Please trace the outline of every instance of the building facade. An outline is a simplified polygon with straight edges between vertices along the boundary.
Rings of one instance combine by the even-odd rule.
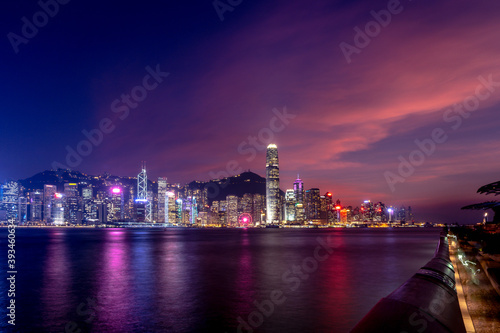
[[[280,222],[281,214],[279,179],[279,167],[278,150],[276,144],[271,144],[267,146],[266,161],[266,220],[267,224],[276,224]]]

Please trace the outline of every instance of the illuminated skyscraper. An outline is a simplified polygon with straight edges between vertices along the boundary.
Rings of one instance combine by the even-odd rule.
[[[43,211],[43,219],[46,223],[50,223],[53,221],[52,212],[52,202],[54,201],[55,195],[57,191],[57,187],[54,185],[50,185],[46,184],[44,185],[43,202],[44,206]]]
[[[299,178],[299,174],[293,185],[294,189],[296,203],[304,203],[304,185],[303,181]]]
[[[304,191],[304,185],[303,181],[299,178],[299,174],[293,185],[294,189],[295,198],[296,204],[295,214],[295,218],[297,222],[304,222],[305,218],[305,212]]]
[[[267,207],[266,216],[266,220],[268,224],[275,224],[280,222],[280,199],[279,176],[279,169],[278,150],[276,144],[271,144],[267,146],[266,161],[266,209]]]
[[[176,219],[177,215],[175,208],[176,208],[175,197],[175,193],[171,191],[165,193],[165,208],[164,206],[165,212],[165,223],[169,224],[173,224],[178,223]]]
[[[308,221],[315,220],[315,221],[320,219],[320,211],[321,205],[320,194],[320,190],[317,188],[312,188],[308,190],[307,190],[305,194],[305,199],[306,217]]]
[[[35,191],[30,193],[30,204],[31,208],[30,215],[30,221],[36,222],[40,222],[42,220],[43,202],[43,193],[37,190]]]
[[[227,221],[228,225],[232,226],[236,226],[238,222],[238,197],[234,195],[229,195],[226,197],[227,207]]]
[[[19,183],[14,181],[10,181],[0,186],[0,210],[4,211],[5,216],[7,220],[13,220],[17,223],[19,223],[20,219],[19,205],[20,191],[21,193]]]
[[[296,203],[294,190],[290,189],[286,189],[285,200],[285,218],[287,222],[291,222],[296,220],[295,213],[296,215]]]
[[[123,191],[121,187],[112,187],[110,195],[110,204],[111,204],[107,219],[109,221],[123,221],[124,217],[124,196]]]
[[[64,225],[65,223],[64,216],[64,205],[65,207],[64,199],[64,195],[61,193],[55,193],[54,197],[51,202],[51,218],[52,222],[56,225]]]
[[[140,222],[151,222],[152,217],[151,214],[151,202],[148,201],[147,180],[147,176],[145,163],[143,163],[141,172],[138,174],[137,181],[137,187],[136,208],[136,219]]]
[[[167,213],[168,215],[168,208],[166,204],[167,182],[167,178],[165,177],[159,177],[158,180],[158,223],[165,223],[166,220],[168,220]]]
[[[265,209],[265,196],[260,194],[254,194],[253,197],[253,213],[252,220],[254,224],[259,224],[264,221],[263,220],[263,216]]]
[[[64,196],[65,208],[64,212],[65,212],[64,218],[66,222],[73,224],[81,224],[83,216],[82,214],[82,210],[80,207],[80,199],[78,189],[78,183],[64,183]]]

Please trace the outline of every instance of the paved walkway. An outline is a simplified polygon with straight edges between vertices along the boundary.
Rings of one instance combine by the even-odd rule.
[[[476,265],[470,264],[469,267],[473,267],[480,270],[474,277],[472,270],[465,267],[458,259],[457,248],[452,245],[457,243],[450,238],[450,256],[459,276],[462,288],[460,288],[457,280],[457,290],[460,298],[460,293],[459,289],[463,289],[463,296],[466,302],[469,313],[473,323],[473,328],[468,325],[466,315],[463,314],[466,327],[468,332],[472,332],[483,333],[496,333],[500,332],[500,297],[491,284],[482,267],[478,262],[476,258],[472,247],[461,247],[464,256],[463,261],[468,260],[477,264]]]

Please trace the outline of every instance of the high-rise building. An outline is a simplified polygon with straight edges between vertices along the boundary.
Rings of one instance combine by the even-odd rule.
[[[80,207],[80,199],[78,189],[78,184],[74,183],[65,183],[64,185],[65,213],[64,217],[65,221],[71,224],[80,224],[83,218],[82,214],[82,210]]]
[[[124,190],[120,187],[112,187],[110,195],[110,208],[108,211],[108,216],[107,221],[124,221]]]
[[[306,216],[307,220],[311,221],[314,220],[318,220],[321,218],[320,213],[321,202],[320,199],[320,190],[317,188],[311,188],[305,192],[305,200],[306,204],[305,206],[306,212]]]
[[[299,203],[304,203],[304,185],[303,181],[299,178],[299,174],[293,185],[294,188],[293,188],[295,196],[296,202]]]
[[[18,201],[18,222],[20,225],[24,225],[27,223],[28,219],[28,203],[27,198],[23,196],[19,196]]]
[[[30,208],[30,221],[34,222],[38,222],[42,221],[43,203],[43,193],[38,190],[29,193],[31,210]]]
[[[295,211],[295,217],[296,221],[301,223],[304,222],[305,218],[305,214],[304,189],[304,184],[303,182],[298,175],[293,185],[293,189],[294,191],[296,204]]]
[[[265,196],[260,194],[254,194],[253,197],[253,213],[252,220],[254,224],[255,225],[259,224],[264,221],[263,220],[262,216],[263,217],[265,210]]]
[[[93,189],[92,184],[82,188],[82,201],[83,215],[83,219],[86,224],[97,224],[98,220],[98,207],[93,197]]]
[[[373,203],[369,200],[365,200],[361,205],[360,213],[361,215],[362,221],[373,221],[374,214]]]
[[[276,224],[280,222],[281,213],[280,200],[279,175],[279,167],[278,150],[276,144],[269,144],[267,148],[266,159],[266,220],[267,224]]]
[[[333,196],[331,192],[328,192],[323,195],[320,196],[320,218],[324,224],[330,223],[333,222],[332,216],[333,216],[332,212],[333,200]]]
[[[170,224],[175,224],[177,223],[176,202],[175,197],[175,193],[171,191],[165,193],[165,208],[166,212],[165,217],[165,223]]]
[[[143,163],[141,171],[138,175],[137,180],[137,195],[135,200],[136,204],[136,212],[135,217],[138,222],[151,222],[151,202],[148,201],[148,190],[147,175],[145,163]]]
[[[229,195],[226,197],[227,207],[227,224],[231,226],[236,226],[238,222],[238,215],[239,217],[238,210],[238,197],[234,195]]]
[[[65,223],[65,204],[64,195],[61,193],[55,193],[55,194],[50,205],[51,211],[51,220],[53,224],[58,225],[64,225]]]
[[[0,186],[0,210],[4,211],[6,221],[7,220],[13,220],[17,223],[21,222],[20,221],[19,201],[20,195],[20,186],[18,182],[13,181],[9,181],[4,184]]]
[[[245,193],[240,201],[240,203],[241,209],[239,209],[239,213],[246,213],[252,215],[253,215],[253,195],[249,193]]]
[[[52,204],[54,200],[56,192],[57,192],[57,187],[54,185],[50,185],[46,184],[44,185],[43,204],[44,205],[43,212],[43,218],[44,222],[49,223],[53,222],[52,211]]]
[[[288,189],[286,190],[285,199],[285,220],[288,222],[294,222],[296,219],[295,214],[296,216],[296,204],[295,193],[293,189]]]

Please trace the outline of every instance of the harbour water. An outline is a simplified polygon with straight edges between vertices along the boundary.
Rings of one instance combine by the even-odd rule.
[[[0,322],[1,332],[93,332],[347,332],[383,297],[387,295],[410,277],[433,256],[439,237],[440,228],[348,229],[193,229],[189,228],[149,229],[121,229],[21,228],[16,230],[16,326],[9,325],[7,316],[3,315]],[[0,304],[4,310],[8,305],[8,281],[3,277],[0,281]],[[0,247],[7,253],[7,231],[4,227],[0,232]],[[6,254],[0,264],[3,275],[8,274]]]

